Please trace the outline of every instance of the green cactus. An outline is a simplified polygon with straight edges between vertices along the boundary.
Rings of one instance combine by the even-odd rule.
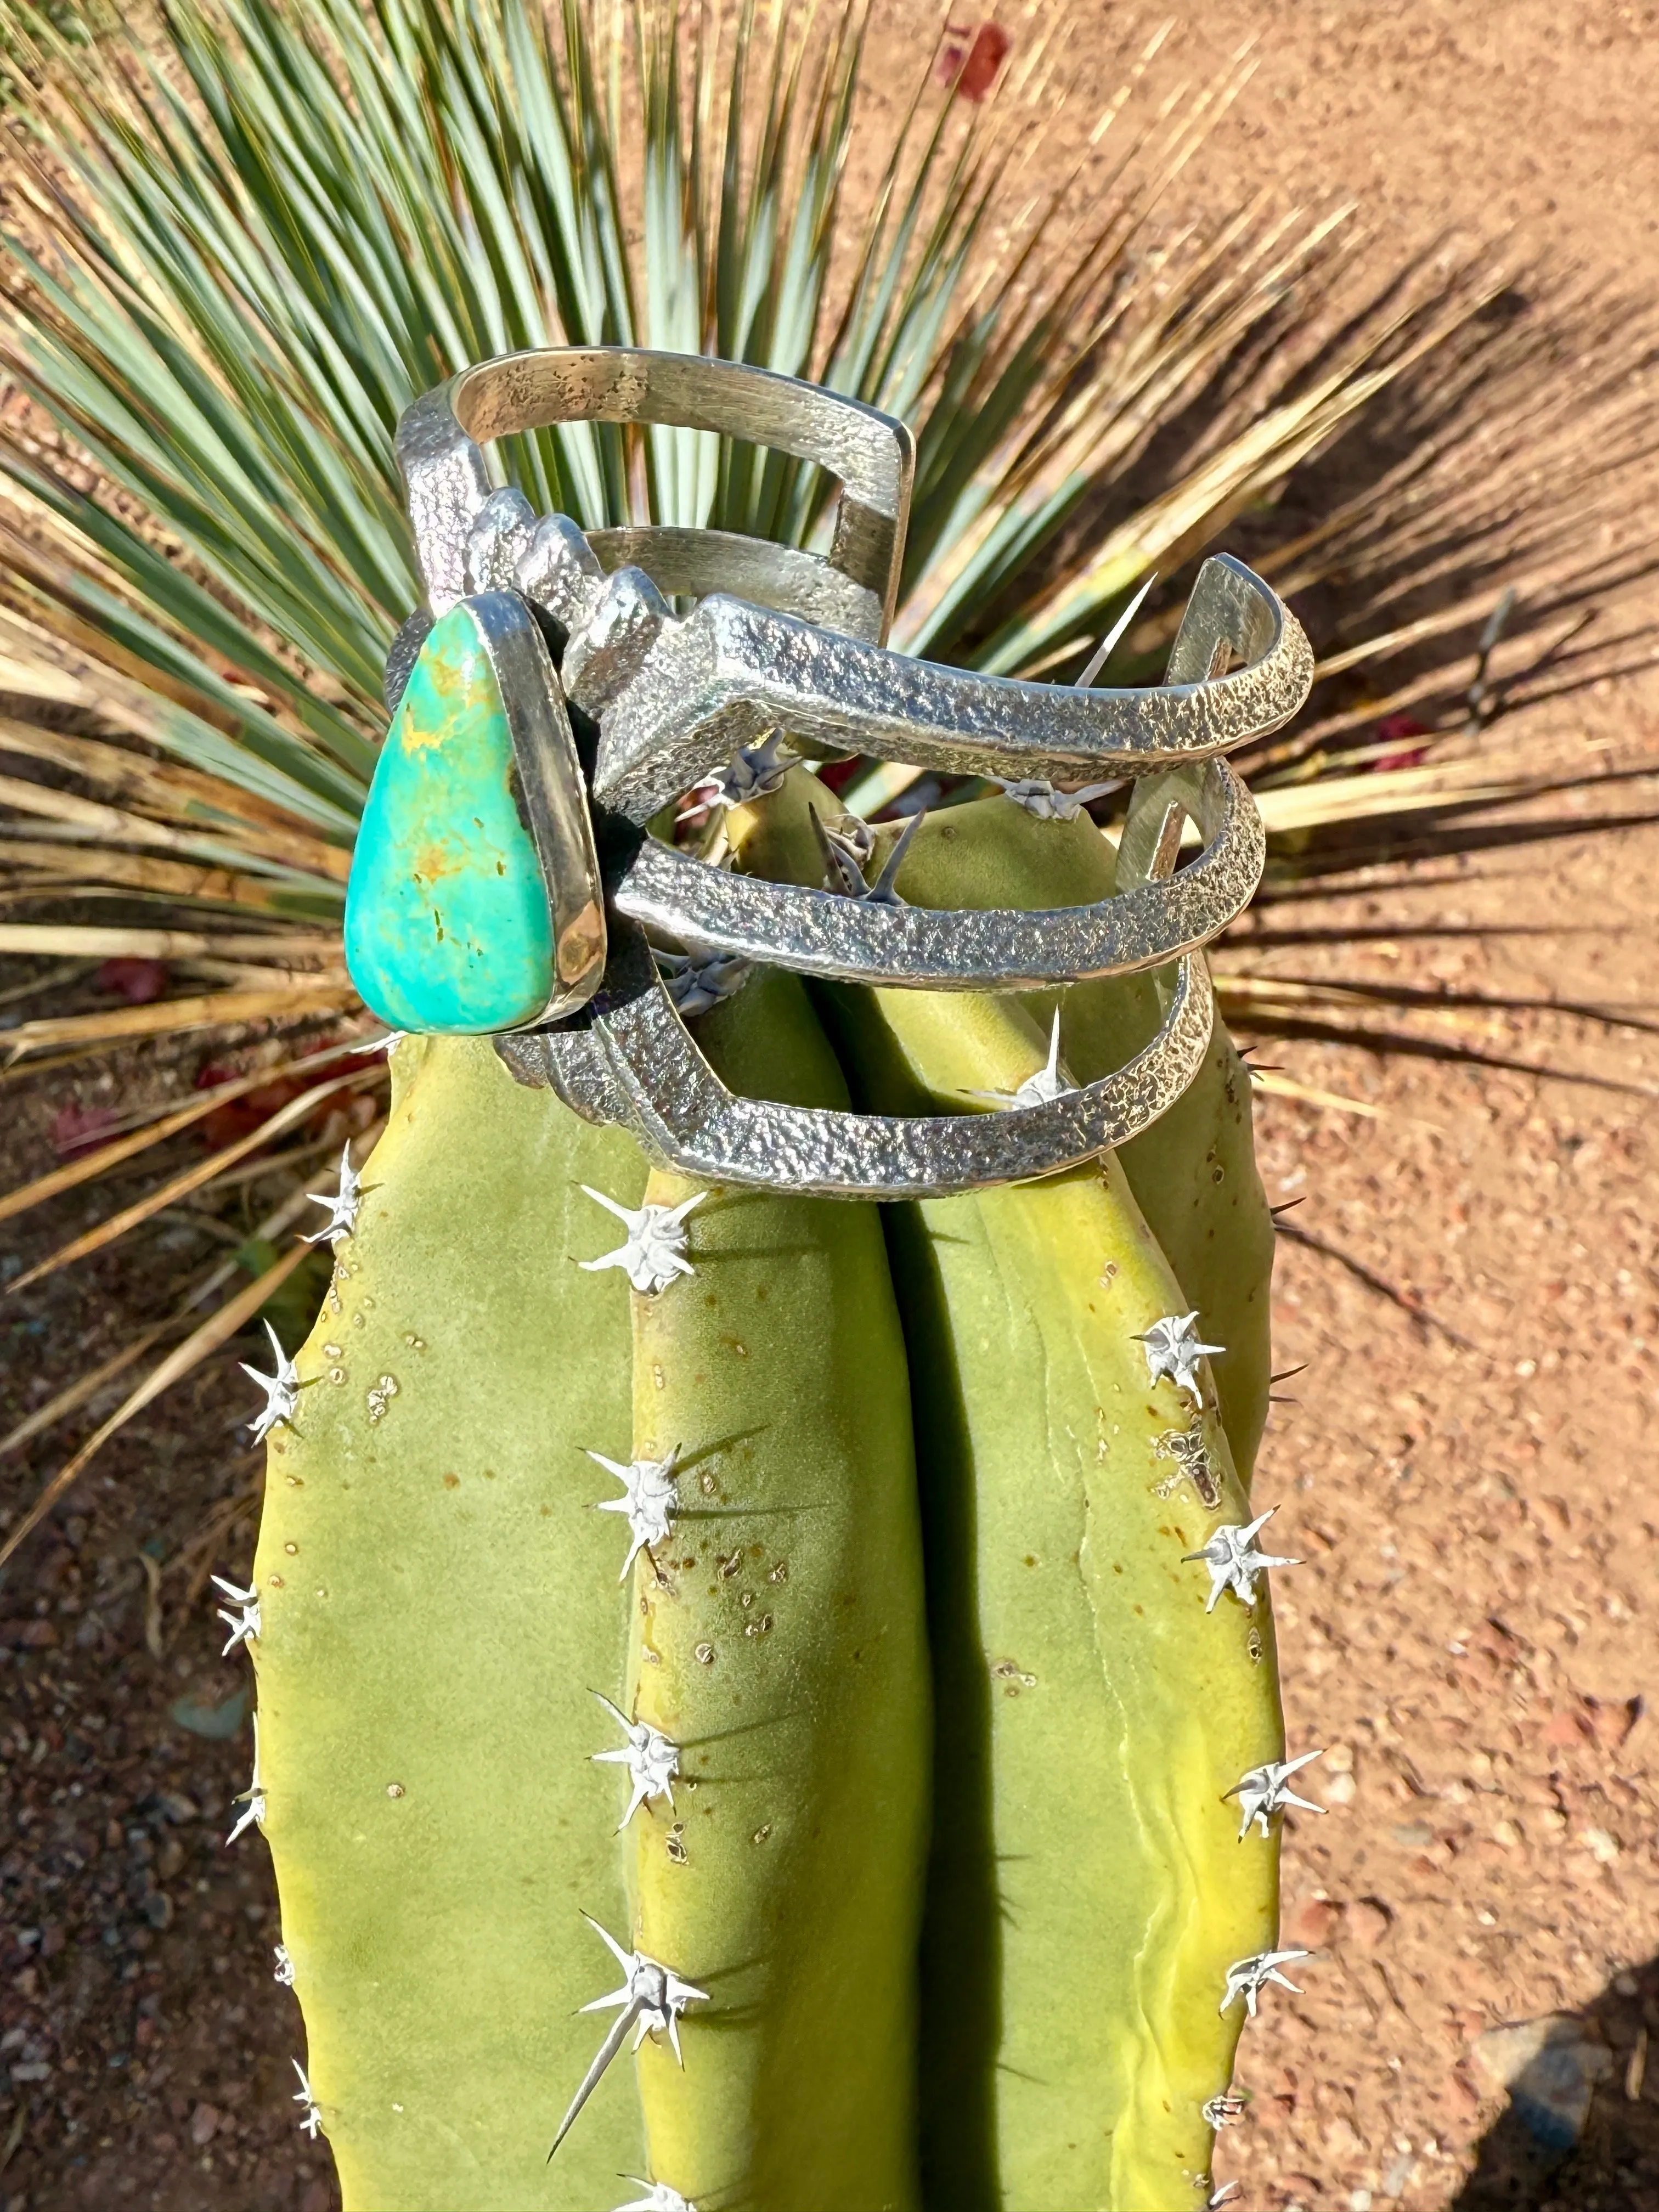
[[[1255,1158],[1249,1074],[1222,1023],[1218,1020],[1204,1065],[1190,1086],[1158,1121],[1116,1152],[1134,1198],[1170,1265],[1202,1334],[1226,1346],[1214,1383],[1235,1467],[1248,1486],[1267,1416],[1270,1375],[1270,1292],[1274,1248],[1273,1221]],[[1084,813],[1067,820],[1044,820],[999,796],[951,807],[925,820],[907,851],[897,887],[912,904],[969,908],[1082,905],[1111,896],[1115,886],[1115,851]],[[1123,1064],[1148,1042],[1161,1019],[1156,979],[1140,973],[1025,994],[1022,1000],[1047,1035],[1058,1010],[1064,1062],[1078,1082],[1091,1083]]]
[[[907,2212],[915,2204],[915,1956],[925,1856],[928,1720],[921,1551],[903,1343],[876,1207],[761,1191],[711,1191],[694,1215],[696,1278],[634,1304],[635,1452],[659,1457],[684,1444],[685,1514],[670,1545],[637,1560],[632,1710],[680,1743],[685,1784],[676,1824],[635,1820],[630,1876],[641,1947],[683,1966],[712,1994],[707,2016],[687,2023],[684,2069],[647,2044],[639,2061],[653,2172],[696,2203],[740,2203],[764,2212]],[[846,1105],[845,1084],[797,979],[764,972],[697,1024],[700,1042],[733,1088],[799,1104]],[[700,1187],[653,1174],[647,1198],[678,1205]]]
[[[764,2212],[1158,2212],[1206,2197],[1215,2098],[1227,2091],[1250,1966],[1274,1942],[1277,1796],[1241,1838],[1239,1787],[1284,1759],[1270,1612],[1260,1573],[1230,1574],[1229,1538],[1249,1519],[1226,1429],[1253,1451],[1266,1382],[1266,1278],[1245,1090],[1219,1042],[1182,1105],[1112,1159],[1037,1184],[884,1208],[778,1192],[716,1190],[647,1169],[634,1142],[514,1083],[485,1041],[424,1039],[397,1048],[394,1099],[271,1449],[258,1566],[261,1820],[276,1861],[286,1946],[307,2026],[307,2091],[337,2154],[348,2212],[611,2205],[619,2172],[655,2211],[742,2203]],[[733,1090],[802,1104],[951,1112],[1016,1090],[1044,1066],[1050,995],[824,991],[834,1050],[797,979],[764,969],[694,1024],[702,1047]],[[1112,856],[1090,823],[1039,821],[1002,799],[951,810],[911,842],[902,891],[939,906],[1070,904],[1103,895]],[[1158,1018],[1152,979],[1076,986],[1060,1000],[1066,1061],[1084,1079],[1137,1048]],[[835,803],[803,773],[729,821],[740,866],[813,883],[823,860],[809,817]],[[1238,1333],[1213,1378],[1173,1324],[1194,1309],[1212,1343]],[[582,1185],[631,1218],[619,1249]]]
[[[600,2085],[585,2130],[562,2151],[558,2197],[542,2180],[552,2126],[594,2051],[596,2025],[574,2009],[604,1989],[605,1953],[580,1916],[621,1931],[629,1923],[612,1772],[581,1755],[615,1740],[591,1692],[622,1691],[629,1630],[614,1521],[591,1508],[611,1486],[583,1450],[624,1449],[630,1425],[629,1288],[613,1273],[585,1273],[576,1263],[604,1249],[606,1221],[581,1184],[637,1206],[647,1170],[634,1143],[514,1084],[486,1040],[408,1039],[393,1054],[395,1096],[386,1132],[367,1164],[355,1233],[338,1241],[333,1284],[297,1364],[301,1386],[291,1423],[273,1431],[256,1565],[260,1775],[287,1949],[307,2031],[307,2069],[349,2205],[371,2212],[489,2212],[533,2203],[608,2204],[617,2169],[644,2171],[640,2102],[624,2069]]]
[[[1041,1183],[889,1208],[890,1243],[911,1356],[938,1707],[933,1847],[923,1951],[922,2148],[926,2201],[941,2212],[1051,2212],[1057,2205],[1155,2212],[1207,2197],[1212,2124],[1203,2108],[1228,2088],[1242,2007],[1222,2008],[1232,1967],[1269,1949],[1277,1923],[1277,1837],[1240,1833],[1227,1797],[1245,1774],[1284,1757],[1272,1628],[1265,1592],[1204,1610],[1212,1581],[1192,1554],[1249,1516],[1207,1373],[1198,1368],[1187,1390],[1153,1376],[1143,1338],[1188,1309],[1118,1163],[1112,1159]],[[952,1111],[988,1089],[1011,1095],[1046,1062],[1043,1036],[1016,1000],[959,994],[840,990],[825,994],[860,1103],[877,1112]],[[828,804],[805,777],[734,826],[740,860],[755,872],[816,883],[821,866],[806,810]],[[986,903],[989,873],[956,866],[948,817],[915,868],[939,906]],[[1004,848],[1001,821],[979,817],[961,842],[979,860]],[[1031,903],[1066,903],[1063,867],[1030,876]],[[1012,825],[1007,845],[1030,850],[1063,824]]]
[[[923,1957],[924,2157],[932,2204],[1042,2212],[1060,2204],[1156,2212],[1206,2195],[1211,2135],[1200,2108],[1228,2087],[1239,2017],[1218,2009],[1231,1964],[1271,1946],[1276,1923],[1277,1851],[1255,1838],[1242,1849],[1224,1795],[1247,1770],[1284,1755],[1266,1603],[1202,1614],[1207,1582],[1189,1556],[1247,1511],[1208,1389],[1200,1413],[1166,1380],[1151,1387],[1140,1336],[1181,1305],[1173,1279],[1114,1161],[1042,1183],[895,1209],[894,1263],[905,1313],[923,1354],[915,1361],[928,1535],[944,1571],[933,1618],[940,1710],[978,1737],[959,1757],[940,1731],[932,1913]],[[945,1109],[976,1080],[1012,1089],[1044,1064],[1042,1036],[1015,1006],[891,993],[850,1012],[842,1034],[878,1109]],[[988,2034],[983,1977],[994,1986],[995,2034]],[[987,2140],[976,2145],[963,2114],[976,2114]],[[944,1646],[966,1665],[947,1673]]]
[[[927,1662],[907,1366],[876,1210],[650,1179],[634,1144],[513,1083],[487,1042],[427,1039],[398,1048],[396,1099],[318,1324],[298,1358],[299,1405],[274,1435],[258,1561],[261,1820],[276,1863],[285,1938],[311,2045],[306,2071],[352,2209],[603,2204],[619,2170],[779,2211],[915,2204],[915,1965],[926,1838]],[[705,1045],[734,1084],[805,1103],[846,1103],[840,1072],[794,979],[771,975],[702,1021]],[[661,2034],[601,2075],[547,2172],[552,2124],[587,2074],[609,2024],[579,2013],[618,1978],[582,1917],[703,1992],[681,2068]],[[583,1182],[623,1204],[698,1212],[692,1258],[653,1294],[580,1267],[604,1223]],[[661,1543],[590,1510],[608,1483],[589,1451],[630,1475],[640,1462],[678,1466]],[[673,1746],[678,1775],[640,1804],[611,1771],[618,1714]]]

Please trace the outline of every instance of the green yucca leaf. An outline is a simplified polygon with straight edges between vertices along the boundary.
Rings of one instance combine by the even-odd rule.
[[[1067,94],[1059,9],[983,106],[955,98],[927,56],[873,171],[860,135],[866,0],[165,0],[131,18],[83,15],[72,36],[58,0],[0,0],[10,106],[0,243],[0,359],[33,406],[0,426],[0,682],[52,726],[12,725],[9,742],[95,793],[41,781],[0,812],[0,902],[9,918],[72,902],[73,922],[11,926],[14,950],[113,942],[85,920],[138,908],[131,945],[218,944],[228,957],[190,964],[229,988],[141,1008],[53,1015],[8,1033],[23,1066],[64,1066],[141,1038],[199,1041],[216,1026],[337,1021],[351,1003],[343,970],[246,969],[228,956],[252,917],[264,958],[311,963],[338,927],[349,850],[381,727],[384,648],[421,593],[393,455],[395,424],[411,398],[472,361],[526,346],[629,343],[708,352],[816,379],[912,422],[918,464],[895,642],[1005,674],[1074,669],[1150,571],[1176,571],[1413,368],[1436,418],[1412,457],[1258,562],[1287,593],[1342,569],[1389,612],[1385,634],[1331,656],[1333,677],[1449,625],[1411,602],[1448,560],[1450,535],[1494,543],[1503,499],[1439,465],[1471,422],[1508,426],[1488,465],[1523,466],[1533,505],[1541,434],[1583,496],[1554,534],[1593,542],[1595,499],[1650,433],[1609,398],[1637,352],[1612,347],[1599,412],[1582,387],[1541,410],[1526,343],[1496,352],[1459,336],[1487,288],[1474,263],[1413,290],[1390,268],[1354,301],[1338,223],[1242,209],[1199,239],[1153,240],[1149,218],[1249,75],[1239,64],[1131,132],[1127,107],[1164,32],[1103,99],[1090,143],[1130,131],[1106,178],[1041,178],[1046,134],[1030,125]],[[700,432],[581,423],[506,441],[497,463],[537,505],[593,529],[648,519],[813,543],[829,520],[822,471]],[[1379,774],[1376,745],[1328,743],[1366,714],[1346,702],[1259,754],[1264,815],[1281,859],[1322,825],[1428,818],[1560,783],[1473,743]],[[228,1336],[295,1261],[291,1254],[198,1327],[192,1316],[238,1273],[223,1261],[107,1370],[184,1336],[64,1468],[3,1547],[12,1548],[110,1433]],[[1307,1015],[1296,986],[1224,973],[1223,1005],[1281,1025]],[[1179,600],[1174,590],[1122,647],[1113,673],[1152,681]],[[872,810],[902,793],[912,772],[884,763],[848,789]],[[270,1251],[309,1202],[295,1187],[258,1228]],[[83,1401],[97,1375],[41,1409],[53,1421]],[[1287,1095],[1371,1109],[1272,1077]]]
[[[1236,69],[1141,134],[1080,223],[1065,214],[1069,179],[1047,184],[1012,227],[999,228],[1030,139],[1017,108],[957,101],[922,70],[874,180],[851,197],[865,0],[678,14],[667,0],[162,0],[161,12],[70,42],[33,0],[0,0],[0,28],[33,75],[19,101],[18,214],[0,241],[0,352],[62,444],[0,435],[18,519],[0,525],[15,559],[0,602],[85,649],[100,637],[122,686],[147,682],[167,708],[118,720],[337,845],[349,843],[383,717],[378,687],[386,642],[420,595],[392,448],[401,409],[441,375],[489,353],[558,341],[703,349],[816,378],[914,422],[919,459],[897,641],[1004,672],[1038,670],[1081,653],[1148,568],[1176,565],[1324,439],[1412,353],[1383,317],[1358,317],[1310,378],[1275,335],[1321,305],[1338,264],[1325,224],[1233,216],[1208,246],[1138,282],[1148,213],[1243,80]],[[508,441],[501,462],[535,502],[593,528],[651,518],[811,542],[828,520],[822,472],[699,432],[578,423]],[[1207,419],[1158,498],[1127,503],[1119,493],[1152,435],[1186,409]],[[1453,283],[1428,335],[1465,313],[1471,288]],[[1036,42],[1026,74],[1054,82],[1055,53]]]

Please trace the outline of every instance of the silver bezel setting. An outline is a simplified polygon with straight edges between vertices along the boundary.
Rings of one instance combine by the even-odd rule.
[[[557,671],[530,604],[516,593],[495,591],[471,595],[465,600],[494,669],[507,715],[526,820],[540,866],[552,916],[554,985],[545,1006],[520,1028],[531,1028],[571,1015],[591,999],[605,971],[608,939],[605,898],[582,771]]]

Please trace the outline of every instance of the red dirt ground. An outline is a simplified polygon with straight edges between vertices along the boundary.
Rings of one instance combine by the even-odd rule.
[[[1297,1039],[1266,1054],[1301,1084],[1361,1098],[1372,1117],[1264,1097],[1258,1126],[1271,1196],[1307,1201],[1286,1217],[1276,1306],[1280,1366],[1307,1363],[1275,1419],[1259,1480],[1277,1542],[1306,1563],[1278,1582],[1291,1746],[1326,1746],[1312,1790],[1329,1811],[1295,1818],[1286,1837],[1285,1941],[1306,1948],[1300,1997],[1272,1991],[1240,2054],[1249,2111],[1216,2158],[1252,2209],[1653,2212],[1659,2197],[1659,1512],[1651,1486],[1659,1377],[1659,1036],[1550,1010],[1480,1014],[1458,1040],[1548,1075]],[[222,1850],[231,1796],[246,1782],[246,1733],[212,1741],[177,1724],[174,1701],[219,1705],[243,1678],[219,1660],[205,1571],[246,1564],[252,1464],[235,1431],[249,1395],[227,1359],[125,1433],[0,1595],[0,1749],[18,1820],[0,1847],[5,1905],[0,1996],[0,2212],[132,2204],[176,2212],[325,2212],[336,2201],[325,2153],[295,2135],[289,2055],[301,2047],[296,2008],[270,1978],[275,1900],[258,1841]],[[1358,191],[1388,252],[1495,223],[1609,288],[1650,285],[1659,190],[1659,9],[1400,4],[1284,7],[1267,31],[1258,81],[1183,189],[1195,207],[1226,208],[1263,181],[1321,201]],[[1642,826],[1397,866],[1261,911],[1252,951],[1256,972],[1607,1006],[1653,1020],[1659,830]],[[1534,2161],[1473,2050],[1490,2027],[1571,2011],[1612,2054],[1578,2155],[1551,2173]],[[57,1277],[12,1317],[1,1423],[8,1425],[146,1310],[141,1264],[118,1256]],[[1515,718],[1541,738],[1628,750],[1659,738],[1659,681],[1641,665]],[[1207,70],[1255,24],[1246,7],[1206,0],[1159,67]],[[1066,9],[1069,36],[1097,42],[1103,88],[1147,26],[1095,3]],[[55,1103],[21,1093],[21,1164],[43,1165]],[[14,1508],[55,1463],[55,1437],[0,1473]],[[1652,777],[1582,809],[1655,813]],[[908,46],[926,10],[881,8],[881,35]],[[1412,1036],[1454,1033],[1454,1009],[1400,1016]],[[73,1201],[50,1222],[52,1242],[80,1225]]]

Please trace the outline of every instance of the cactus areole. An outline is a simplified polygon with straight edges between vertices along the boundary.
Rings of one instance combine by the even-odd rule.
[[[468,370],[407,410],[398,441],[428,596],[388,659],[392,710],[349,885],[347,951],[362,999],[396,1030],[386,1133],[328,1209],[333,1278],[311,1337],[260,1381],[269,1474],[252,1579],[221,1578],[228,1654],[245,1645],[258,1677],[254,1771],[234,1824],[270,1846],[283,1917],[274,1977],[299,1999],[298,2124],[329,2142],[350,2212],[1179,2212],[1224,2197],[1211,2169],[1240,2031],[1297,1954],[1277,1948],[1279,1831],[1314,1751],[1284,1741],[1268,1589],[1279,1558],[1248,1487],[1266,1407],[1271,1225],[1251,1150],[1249,1083],[1212,1015],[1202,945],[1249,901],[1262,861],[1260,820],[1224,754],[1295,713],[1310,672],[1304,635],[1266,586],[1225,556],[1204,563],[1161,687],[1137,691],[1011,683],[909,659],[886,648],[913,468],[903,426],[843,398],[750,368],[602,348],[516,355]],[[695,425],[822,465],[842,485],[829,551],[813,556],[724,533],[635,529],[611,574],[579,530],[489,483],[480,441],[591,418]],[[846,816],[812,766],[848,750],[985,781],[995,793],[891,830]],[[696,792],[728,866],[648,827]],[[1115,853],[1084,805],[1127,777],[1133,793]]]

